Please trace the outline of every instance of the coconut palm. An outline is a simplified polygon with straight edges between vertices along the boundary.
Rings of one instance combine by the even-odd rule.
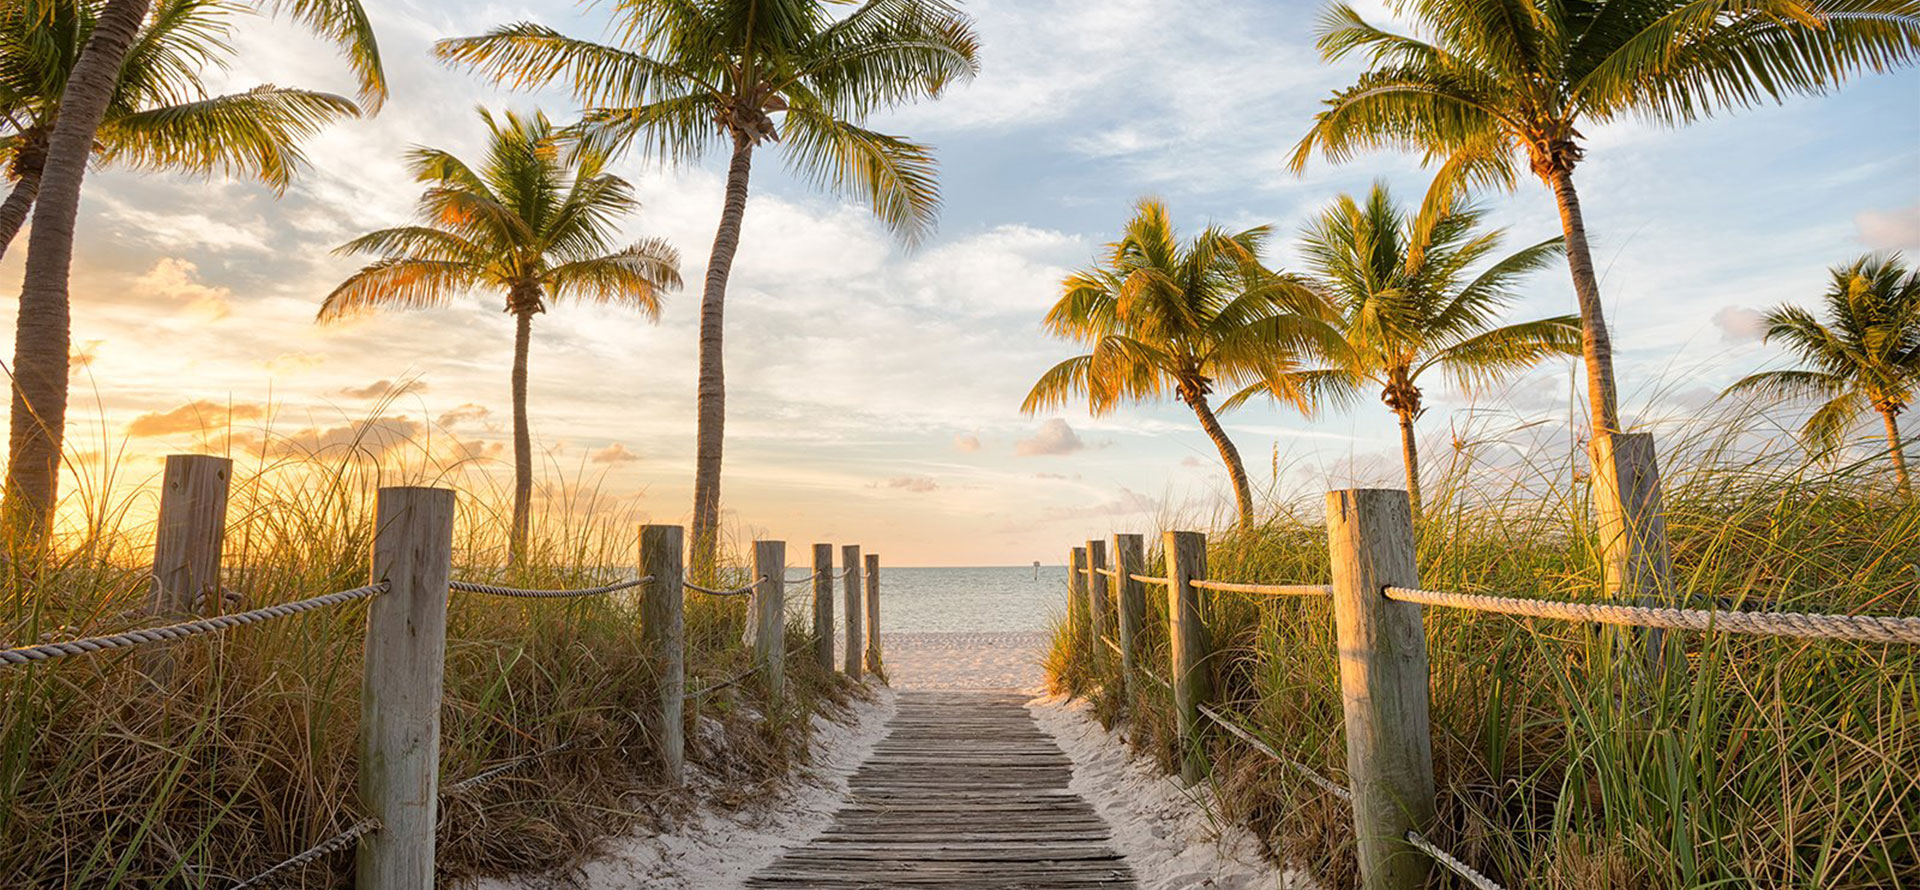
[[[0,512],[19,534],[9,539],[30,548],[43,542],[56,498],[67,401],[71,329],[69,278],[82,183],[88,165],[100,146],[99,133],[119,92],[123,67],[139,40],[152,0],[105,0],[97,8],[91,32],[66,74],[57,116],[46,138],[45,159],[33,208],[27,259],[17,317],[5,500]],[[359,100],[362,108],[376,109],[385,96],[384,76],[372,31],[360,0],[256,0],[259,8],[286,15],[340,46],[360,82]],[[10,0],[8,10],[42,18],[54,7],[51,0]]]
[[[1909,498],[1914,494],[1897,418],[1920,389],[1920,270],[1909,270],[1896,254],[1864,257],[1832,269],[1832,283],[1824,297],[1825,321],[1799,306],[1782,305],[1766,313],[1766,341],[1782,340],[1806,367],[1755,373],[1735,383],[1726,394],[1743,393],[1775,398],[1820,400],[1820,406],[1802,426],[1802,436],[1814,447],[1827,452],[1838,447],[1846,430],[1869,409],[1880,414],[1899,490]]]
[[[1054,409],[1084,395],[1094,416],[1107,415],[1123,403],[1155,401],[1170,393],[1190,408],[1219,451],[1230,477],[1241,526],[1252,524],[1252,494],[1241,458],[1209,401],[1217,383],[1239,388],[1258,383],[1305,411],[1311,407],[1309,395],[1295,384],[1302,357],[1337,346],[1330,308],[1312,289],[1263,265],[1259,254],[1271,231],[1263,226],[1235,233],[1211,226],[1187,242],[1181,242],[1162,202],[1148,198],[1137,203],[1136,212],[1100,266],[1075,273],[1063,282],[1063,295],[1047,314],[1045,325],[1050,334],[1086,345],[1090,352],[1064,360],[1040,376],[1021,408],[1027,414]]]
[[[1719,111],[1797,95],[1824,93],[1860,70],[1878,71],[1910,61],[1920,49],[1920,16],[1913,0],[1761,0],[1749,3],[1678,0],[1519,0],[1490,4],[1466,0],[1410,0],[1392,7],[1410,21],[1415,37],[1378,28],[1345,2],[1333,5],[1319,24],[1319,47],[1330,62],[1362,54],[1370,67],[1352,86],[1335,92],[1295,150],[1291,165],[1299,171],[1316,150],[1335,162],[1367,149],[1398,146],[1442,160],[1443,179],[1511,187],[1521,155],[1558,200],[1569,265],[1580,311],[1594,431],[1598,434],[1620,430],[1610,344],[1573,173],[1583,156],[1581,126],[1629,116],[1680,126]]]
[[[265,85],[240,93],[212,96],[204,85],[204,71],[225,69],[232,8],[221,0],[163,0],[138,35],[121,68],[120,78],[96,137],[96,157],[103,162],[208,175],[219,173],[246,176],[283,192],[305,160],[298,143],[326,124],[358,113],[353,103],[333,94]],[[12,186],[0,208],[0,257],[25,222],[45,168],[48,136],[59,115],[61,97],[77,56],[93,30],[101,4],[98,0],[36,0],[0,12],[0,161]]]
[[[1476,274],[1470,270],[1498,254],[1505,230],[1482,230],[1483,213],[1449,195],[1423,213],[1409,214],[1396,207],[1385,183],[1375,183],[1363,202],[1343,194],[1306,228],[1300,245],[1321,287],[1335,302],[1345,346],[1333,368],[1295,372],[1294,387],[1325,403],[1351,403],[1368,386],[1378,386],[1382,400],[1399,420],[1408,493],[1416,516],[1422,503],[1414,422],[1425,410],[1420,380],[1429,370],[1443,373],[1465,387],[1485,386],[1528,368],[1553,354],[1577,354],[1581,345],[1578,318],[1563,316],[1505,325],[1497,323],[1521,278],[1548,265],[1562,253],[1561,239],[1553,238],[1490,261]],[[1258,384],[1235,396],[1229,407],[1268,390]]]
[[[606,155],[588,150],[565,152],[559,147],[557,129],[544,115],[495,117],[480,111],[491,138],[485,160],[476,168],[442,149],[418,148],[408,156],[414,175],[429,186],[418,201],[419,224],[376,230],[344,244],[337,253],[378,256],[327,295],[317,318],[325,323],[378,309],[423,309],[444,307],[460,294],[485,287],[505,293],[504,310],[514,316],[516,331],[511,377],[514,424],[515,489],[509,553],[514,562],[524,554],[530,520],[532,461],[527,408],[528,357],[532,319],[555,300],[624,306],[657,321],[661,292],[681,287],[677,253],[660,239],[644,239],[616,249],[619,223],[639,205],[628,182],[605,172]]]
[[[868,0],[837,19],[828,10],[837,0],[691,0],[618,3],[620,45],[595,44],[530,23],[508,25],[481,36],[442,41],[435,49],[440,58],[472,68],[498,82],[525,88],[562,80],[587,107],[581,133],[589,145],[630,147],[652,158],[685,163],[724,145],[730,152],[722,212],[707,266],[700,319],[692,558],[695,574],[710,575],[716,557],[725,412],[723,299],[740,236],[754,151],[765,143],[779,144],[791,173],[869,204],[880,220],[911,244],[932,226],[940,202],[930,148],[862,126],[869,114],[920,97],[937,97],[950,82],[971,77],[978,69],[971,21],[945,0]]]

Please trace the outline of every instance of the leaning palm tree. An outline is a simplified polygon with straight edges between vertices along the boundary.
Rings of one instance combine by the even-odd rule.
[[[648,157],[686,163],[724,145],[730,152],[722,212],[707,266],[700,318],[692,561],[696,575],[710,575],[716,559],[725,410],[723,351],[725,290],[739,242],[754,152],[765,143],[780,144],[790,172],[866,202],[886,225],[911,244],[929,232],[940,202],[930,148],[862,126],[869,114],[921,97],[937,97],[950,82],[971,77],[978,69],[972,21],[944,0],[868,0],[837,19],[827,9],[841,0],[704,0],[700,2],[618,3],[620,45],[593,44],[532,23],[511,24],[481,36],[442,41],[435,49],[441,59],[470,67],[501,83],[525,88],[562,80],[587,107],[581,135],[589,146],[630,146]]]
[[[93,30],[66,74],[57,118],[47,135],[44,165],[35,202],[16,327],[7,475],[0,515],[17,533],[8,539],[30,551],[44,542],[56,499],[67,399],[71,329],[69,279],[82,183],[89,163],[97,152],[99,131],[113,104],[125,62],[136,45],[153,0],[103,0],[94,19]],[[371,27],[360,0],[255,0],[254,5],[286,15],[340,46],[360,82],[361,107],[375,109],[385,97],[384,75]],[[31,16],[44,16],[52,0],[11,0],[5,8]]]
[[[1021,408],[1027,414],[1058,408],[1083,395],[1095,416],[1107,415],[1122,403],[1156,401],[1170,392],[1190,409],[1219,451],[1232,483],[1240,525],[1250,526],[1255,508],[1241,455],[1218,421],[1209,399],[1217,383],[1240,387],[1259,384],[1305,411],[1311,407],[1307,393],[1294,384],[1301,358],[1337,346],[1330,308],[1313,290],[1264,266],[1259,254],[1271,231],[1265,226],[1234,233],[1213,226],[1182,244],[1161,201],[1140,200],[1120,239],[1111,245],[1104,263],[1066,278],[1062,297],[1048,313],[1044,324],[1051,334],[1089,346],[1089,352],[1061,362],[1040,376]]]
[[[592,151],[563,152],[556,129],[543,114],[527,118],[508,113],[500,120],[481,110],[491,136],[487,156],[477,168],[438,148],[418,148],[409,155],[412,171],[428,187],[417,205],[421,223],[370,232],[343,245],[337,253],[374,255],[380,258],[349,277],[326,297],[318,316],[323,323],[378,309],[443,308],[458,294],[485,287],[505,292],[505,311],[515,316],[516,332],[511,377],[514,426],[515,488],[509,559],[517,563],[524,554],[529,530],[532,483],[531,439],[527,416],[528,360],[532,319],[554,299],[629,307],[653,320],[658,318],[661,292],[679,288],[678,254],[660,239],[644,239],[617,250],[614,241],[621,218],[639,207],[628,182],[605,172],[606,156]]]
[[[1781,340],[1798,356],[1805,368],[1755,373],[1729,387],[1727,394],[1745,393],[1768,397],[1814,399],[1822,403],[1801,428],[1807,443],[1825,452],[1837,449],[1846,430],[1869,409],[1880,414],[1899,490],[1910,498],[1913,490],[1897,418],[1920,390],[1920,270],[1909,270],[1898,256],[1864,256],[1847,265],[1832,268],[1832,284],[1823,298],[1827,319],[1823,321],[1799,306],[1782,305],[1766,313],[1766,341]]]
[[[298,144],[326,124],[359,113],[354,103],[333,94],[265,85],[228,95],[212,95],[204,83],[205,72],[225,69],[233,8],[222,0],[163,0],[136,38],[122,66],[119,81],[96,136],[96,156],[101,162],[206,175],[221,173],[251,177],[282,193],[305,160]],[[37,194],[47,158],[48,137],[60,114],[60,102],[76,58],[93,32],[101,4],[98,0],[34,0],[0,12],[0,163],[12,185],[0,207],[0,258],[24,224]]]
[[[1912,60],[1920,50],[1920,8],[1911,0],[1761,0],[1749,4],[1685,0],[1518,0],[1494,4],[1463,0],[1408,0],[1392,7],[1409,21],[1417,37],[1391,32],[1369,24],[1353,6],[1338,2],[1323,16],[1318,46],[1330,62],[1361,53],[1371,65],[1353,86],[1335,92],[1295,150],[1291,165],[1299,171],[1316,150],[1337,162],[1365,149],[1397,146],[1443,160],[1442,177],[1455,181],[1512,187],[1521,156],[1557,198],[1581,318],[1594,433],[1620,431],[1609,338],[1573,173],[1583,155],[1581,127],[1629,115],[1678,126],[1722,110],[1797,95],[1824,93],[1861,70],[1880,71]]]
[[[1303,391],[1326,403],[1355,402],[1363,388],[1374,386],[1399,421],[1407,485],[1414,514],[1419,514],[1422,502],[1414,422],[1425,410],[1420,378],[1435,370],[1470,388],[1492,384],[1556,354],[1577,354],[1581,345],[1578,318],[1563,316],[1499,326],[1498,321],[1521,278],[1550,264],[1562,251],[1560,238],[1538,243],[1490,262],[1475,275],[1470,270],[1498,253],[1505,232],[1481,230],[1482,212],[1448,195],[1423,213],[1407,214],[1396,207],[1385,184],[1376,182],[1363,203],[1343,194],[1305,229],[1301,246],[1323,292],[1335,300],[1345,347],[1333,368],[1295,372],[1292,391]],[[1269,391],[1262,383],[1237,394],[1228,406]]]

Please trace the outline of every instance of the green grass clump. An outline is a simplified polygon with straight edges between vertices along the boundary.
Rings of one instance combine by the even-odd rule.
[[[1440,818],[1432,839],[1509,888],[1768,887],[1875,888],[1920,885],[1920,652],[1915,647],[1674,632],[1664,637],[1665,674],[1651,679],[1624,651],[1621,632],[1572,623],[1430,608],[1425,618],[1432,675],[1432,733]],[[1892,496],[1883,465],[1835,466],[1776,450],[1736,451],[1743,432],[1728,423],[1710,433],[1663,435],[1667,507],[1677,586],[1691,606],[1895,615],[1920,615],[1920,506]],[[1420,580],[1428,588],[1589,601],[1603,597],[1584,484],[1564,460],[1500,464],[1465,444],[1442,473],[1419,529]],[[1212,662],[1219,698],[1278,751],[1344,783],[1345,752],[1331,605],[1325,598],[1207,595],[1206,622],[1219,656]],[[1342,802],[1221,732],[1208,739],[1213,786],[1224,814],[1253,829],[1276,859],[1307,865],[1334,887],[1355,883],[1350,814]],[[1313,504],[1294,504],[1252,530],[1213,535],[1208,556],[1211,577],[1227,580],[1326,583],[1326,535]],[[1092,695],[1101,715],[1128,714],[1127,735],[1171,771],[1178,762],[1169,702],[1151,683],[1137,683],[1130,702],[1112,676],[1100,677],[1064,628],[1048,664],[1060,689]],[[1146,668],[1166,675],[1164,597],[1151,596]],[[1454,880],[1436,868],[1435,887]]]
[[[354,793],[364,601],[170,645],[171,676],[149,680],[146,649],[101,653],[0,671],[0,885],[12,888],[224,888],[354,823],[362,814]],[[571,741],[572,747],[470,791],[443,795],[439,863],[443,879],[549,868],[575,861],[602,837],[656,826],[692,805],[691,796],[664,786],[644,716],[653,710],[655,666],[639,639],[639,603],[626,593],[581,600],[523,600],[454,593],[450,605],[442,729],[442,787],[511,759]],[[224,584],[242,596],[227,611],[304,598],[365,583],[372,532],[372,494],[380,484],[436,484],[461,490],[455,537],[455,577],[530,587],[585,587],[632,574],[639,516],[575,485],[554,485],[526,561],[506,570],[503,503],[484,476],[463,466],[384,467],[357,453],[295,456],[239,469],[229,509]],[[12,554],[0,570],[0,646],[96,635],[152,624],[144,613],[152,526],[129,518],[152,513],[146,486],[113,486],[75,485],[75,513],[55,554]],[[813,713],[841,710],[859,689],[796,653],[788,660],[788,695],[777,705],[752,681],[688,702],[689,762],[726,789],[765,788],[806,755]],[[693,596],[687,602],[689,688],[736,675],[750,663],[740,643],[746,602]],[[349,887],[353,856],[336,853],[279,883],[288,887]]]

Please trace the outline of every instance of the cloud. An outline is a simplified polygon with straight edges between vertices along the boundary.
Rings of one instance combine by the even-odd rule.
[[[1712,318],[1713,324],[1721,330],[1723,342],[1734,343],[1748,342],[1759,339],[1766,333],[1767,327],[1764,315],[1760,311],[1745,307],[1727,306],[1716,311]]]
[[[99,350],[104,341],[95,339],[87,341],[70,349],[69,364],[69,371],[77,371],[90,367],[97,359]]]
[[[1180,462],[1180,466],[1191,468],[1201,468],[1206,464],[1194,455],[1186,455]]]
[[[424,431],[424,425],[404,415],[379,417],[369,420],[325,428],[305,428],[291,435],[278,437],[269,446],[269,452],[278,455],[294,455],[308,456],[350,448],[358,458],[373,458],[397,450],[416,441]],[[473,443],[462,443],[463,448]]]
[[[304,352],[291,352],[280,354],[263,363],[267,370],[277,374],[296,373],[317,367],[326,361],[325,357],[317,354]]]
[[[201,400],[188,403],[167,411],[141,414],[128,423],[126,432],[129,437],[153,437],[192,432],[199,433],[225,426],[236,420],[258,419],[264,415],[264,408],[260,405],[241,403],[230,405]]]
[[[338,392],[342,395],[356,399],[370,399],[397,398],[410,393],[424,393],[429,387],[423,380],[413,379],[398,383],[385,378],[365,386],[344,388]]]
[[[473,403],[465,403],[457,407],[442,413],[436,420],[437,425],[450,428],[464,423],[476,421],[483,421],[490,417],[491,413],[489,408]]]
[[[1020,456],[1053,456],[1069,454],[1086,448],[1085,444],[1075,432],[1063,419],[1054,418],[1045,422],[1033,437],[1015,442],[1015,453]]]
[[[903,476],[886,480],[885,487],[891,489],[898,489],[916,493],[926,493],[934,491],[940,487],[933,478],[921,476]]]
[[[132,281],[133,293],[142,303],[162,302],[174,304],[187,312],[200,315],[209,320],[220,320],[231,313],[230,290],[224,287],[209,286],[198,281],[198,266],[184,259],[166,257],[158,260],[153,267]]]
[[[1157,502],[1141,494],[1123,487],[1114,499],[1093,504],[1074,507],[1048,507],[1043,514],[1044,518],[1051,520],[1080,519],[1110,516],[1124,516],[1155,512],[1160,506]]]
[[[589,459],[592,463],[614,465],[638,461],[641,459],[639,455],[632,452],[623,443],[615,442],[605,447],[592,452]]]
[[[980,440],[976,435],[964,434],[954,437],[954,446],[958,451],[966,453],[973,453],[981,450],[982,444]]]
[[[1861,241],[1871,248],[1877,250],[1920,249],[1920,202],[1911,206],[1890,211],[1876,210],[1865,210],[1856,215],[1854,221]]]

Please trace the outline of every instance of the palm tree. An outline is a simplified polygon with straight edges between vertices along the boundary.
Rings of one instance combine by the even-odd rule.
[[[1798,356],[1805,368],[1755,373],[1735,383],[1725,394],[1747,393],[1774,398],[1805,398],[1823,401],[1802,427],[1802,436],[1822,452],[1837,449],[1847,428],[1869,408],[1881,415],[1899,490],[1909,498],[1914,494],[1897,419],[1920,388],[1920,270],[1909,270],[1896,253],[1890,256],[1864,256],[1847,265],[1832,268],[1832,284],[1824,296],[1826,322],[1798,306],[1782,305],[1766,313],[1766,341],[1781,340]]]
[[[234,10],[220,0],[164,0],[137,36],[121,68],[119,81],[96,136],[96,157],[104,162],[209,175],[220,173],[248,176],[283,192],[305,160],[298,143],[328,123],[359,113],[354,103],[333,94],[264,85],[241,93],[213,96],[205,88],[203,71],[224,69],[231,30],[225,18]],[[59,116],[60,100],[76,59],[93,30],[101,4],[96,0],[38,0],[0,12],[0,161],[13,184],[0,208],[0,257],[24,224],[44,172],[49,134]]]
[[[1425,411],[1419,380],[1428,371],[1441,371],[1466,387],[1487,385],[1530,367],[1552,354],[1577,354],[1581,345],[1578,318],[1567,316],[1496,326],[1521,277],[1546,266],[1563,252],[1558,237],[1523,249],[1492,262],[1471,278],[1469,270],[1498,252],[1505,231],[1481,231],[1482,212],[1447,196],[1427,213],[1408,215],[1395,206],[1386,184],[1376,182],[1363,203],[1343,194],[1305,229],[1301,246],[1322,288],[1336,303],[1345,346],[1334,368],[1295,372],[1294,388],[1327,403],[1353,402],[1365,386],[1379,386],[1381,398],[1399,420],[1406,477],[1412,508],[1417,516],[1422,502],[1414,422]],[[1262,383],[1236,395],[1229,405],[1269,390]]]
[[[842,17],[829,16],[829,0],[683,0],[618,3],[620,45],[593,44],[531,23],[510,24],[484,35],[443,41],[435,47],[439,58],[475,69],[497,82],[524,88],[564,80],[587,108],[581,130],[587,145],[632,147],[650,158],[689,162],[724,144],[730,151],[723,208],[709,258],[701,304],[692,561],[696,575],[710,575],[716,559],[725,412],[723,304],[731,266],[738,247],[754,151],[764,143],[784,144],[786,167],[801,177],[864,201],[901,239],[917,243],[931,228],[940,203],[931,148],[861,126],[869,114],[922,96],[936,97],[952,82],[977,72],[976,43],[970,19],[944,0],[867,0]]]
[[[445,307],[456,295],[485,286],[505,293],[505,311],[515,316],[516,332],[511,378],[514,422],[515,480],[510,559],[517,563],[524,554],[530,521],[532,461],[527,409],[527,367],[532,319],[553,299],[629,307],[657,321],[661,292],[681,287],[677,252],[660,239],[644,239],[617,250],[614,243],[621,217],[639,208],[629,183],[605,171],[606,155],[592,151],[562,152],[557,129],[540,113],[528,119],[508,112],[501,121],[481,110],[491,138],[485,161],[474,168],[443,149],[417,148],[408,158],[416,178],[429,186],[418,201],[419,224],[377,230],[346,243],[336,252],[379,257],[331,291],[319,311],[319,321],[328,322],[378,309],[424,309]]]
[[[1353,6],[1338,2],[1321,18],[1318,47],[1330,62],[1361,53],[1371,66],[1354,85],[1335,92],[1293,154],[1292,167],[1300,171],[1316,149],[1335,162],[1367,149],[1397,146],[1443,160],[1442,179],[1512,187],[1521,155],[1558,200],[1569,265],[1579,305],[1595,435],[1620,431],[1610,344],[1573,173],[1583,154],[1581,126],[1629,115],[1679,126],[1728,108],[1828,91],[1859,70],[1880,71],[1911,60],[1920,49],[1920,19],[1912,0],[1761,0],[1755,3],[1691,2],[1687,0],[1514,0],[1489,5],[1471,0],[1411,0],[1398,6],[1420,36],[1393,33],[1368,23]]]
[[[1,515],[18,534],[9,539],[30,549],[44,543],[56,498],[67,401],[70,336],[69,274],[83,178],[99,144],[98,135],[119,90],[124,63],[136,45],[152,0],[104,0],[95,16],[91,32],[66,74],[57,117],[47,135],[44,164],[33,209],[27,260],[17,317],[10,415],[9,457]],[[375,109],[385,97],[384,75],[374,37],[360,0],[257,0],[257,6],[287,15],[340,46],[360,81],[360,106]],[[46,18],[54,0],[13,0],[7,8],[34,17]]]
[[[1211,226],[1188,242],[1180,242],[1162,202],[1144,198],[1101,266],[1076,273],[1063,281],[1063,294],[1044,321],[1050,334],[1087,345],[1090,351],[1061,362],[1040,376],[1021,408],[1027,415],[1061,407],[1077,396],[1086,396],[1093,416],[1107,415],[1124,402],[1154,402],[1170,392],[1190,408],[1219,451],[1233,486],[1240,525],[1247,528],[1254,518],[1251,492],[1241,457],[1218,420],[1209,398],[1217,382],[1237,387],[1259,384],[1305,411],[1311,407],[1308,394],[1294,383],[1301,355],[1337,347],[1337,335],[1327,322],[1332,312],[1320,296],[1293,279],[1266,268],[1259,255],[1271,229],[1262,226],[1235,233]]]

